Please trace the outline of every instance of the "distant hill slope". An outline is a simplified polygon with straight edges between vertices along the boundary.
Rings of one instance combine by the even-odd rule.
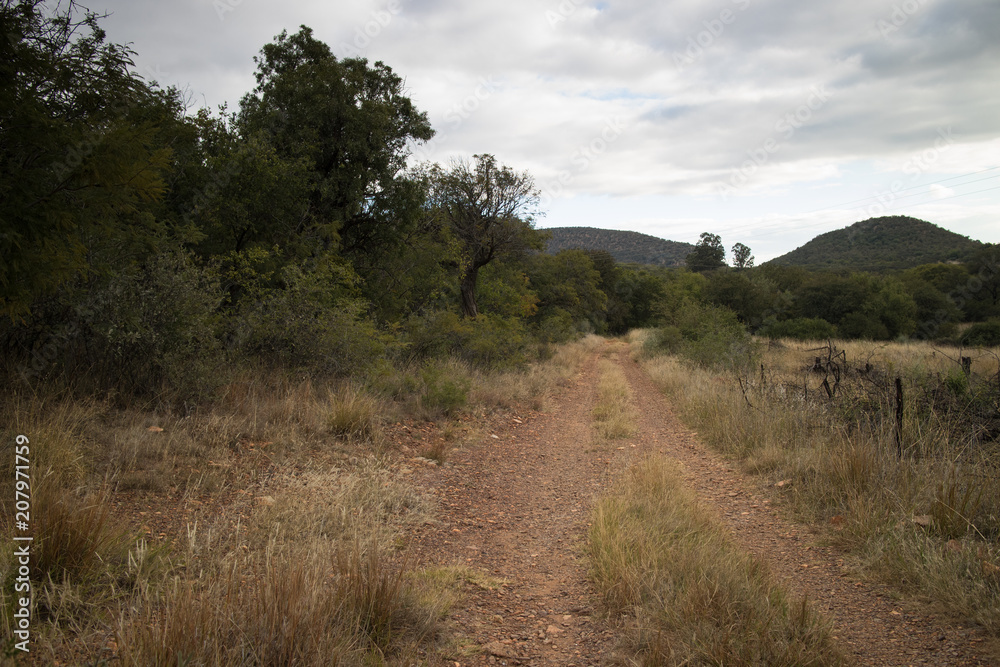
[[[951,232],[926,221],[906,216],[890,216],[870,219],[855,223],[849,227],[820,235],[799,248],[767,262],[772,264],[796,266],[814,270],[829,270],[846,269],[854,271],[880,271],[904,269],[932,262],[962,260],[984,244],[964,236]]]
[[[607,250],[619,263],[632,263],[671,267],[683,266],[685,258],[694,248],[693,244],[671,241],[632,231],[609,230],[586,227],[559,227],[542,230],[553,234],[546,251],[553,254],[565,249],[579,248],[587,250]]]

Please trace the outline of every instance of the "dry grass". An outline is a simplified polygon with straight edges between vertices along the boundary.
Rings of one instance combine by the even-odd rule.
[[[121,664],[143,666],[190,664],[235,665],[319,665],[380,663],[386,656],[424,638],[434,628],[443,612],[422,599],[406,577],[407,563],[361,541],[353,541],[348,548],[333,552],[307,551],[290,558],[261,557],[260,553],[230,560],[218,575],[178,584],[155,603],[143,604],[133,617],[122,618],[117,633]]]
[[[411,576],[405,552],[399,552],[403,528],[430,518],[428,501],[390,472],[377,458],[367,458],[348,470],[314,469],[284,480],[272,503],[253,511],[242,529],[213,542],[213,531],[190,529],[186,561],[198,576],[179,581],[160,594],[145,595],[132,605],[136,612],[121,617],[117,632],[124,665],[213,664],[356,664],[408,654],[435,629],[451,600],[446,591],[423,585]]]
[[[331,396],[329,412],[326,421],[326,425],[332,434],[354,440],[367,441],[373,441],[380,435],[379,406],[376,400],[350,387],[344,387]]]
[[[34,526],[36,551],[33,656],[47,662],[85,655],[94,665],[119,657],[124,664],[375,664],[418,661],[417,649],[431,650],[439,620],[468,578],[448,579],[412,570],[405,555],[406,528],[432,519],[432,506],[389,468],[384,425],[393,419],[439,417],[453,410],[476,414],[524,408],[542,409],[548,394],[577,371],[602,339],[595,337],[556,349],[550,360],[518,372],[485,374],[457,361],[438,362],[436,406],[426,404],[431,388],[418,367],[362,385],[247,371],[224,387],[216,401],[179,413],[155,406],[77,400],[59,395],[32,397],[8,395],[0,402],[1,437],[10,443],[18,432],[31,437]],[[197,507],[214,506],[221,513],[189,524],[186,535],[152,547],[110,514],[112,497],[123,491],[152,504],[168,496]],[[0,578],[9,583],[14,567],[10,525],[6,525],[0,544]],[[12,518],[13,481],[0,482],[4,521]],[[12,585],[0,590],[0,620],[9,628]],[[443,461],[454,444],[446,437],[437,456]]]
[[[598,364],[599,376],[597,388],[597,399],[592,412],[595,429],[600,439],[607,440],[614,440],[631,437],[636,431],[638,417],[632,404],[632,392],[622,369],[618,364],[603,358]]]
[[[634,615],[621,649],[628,653],[627,664],[662,665],[712,664],[739,665],[837,665],[845,662],[834,647],[827,627],[804,601],[791,601],[773,581],[765,565],[733,546],[722,527],[704,512],[663,457],[651,457],[632,466],[595,506],[587,546],[591,564],[591,575],[609,613]]]
[[[834,401],[818,386],[824,377],[808,371],[818,351],[808,351],[814,345],[786,342],[765,351],[763,371],[751,377],[727,377],[693,367],[669,356],[647,359],[644,366],[659,387],[672,398],[684,419],[715,447],[772,482],[790,480],[780,493],[804,520],[827,526],[835,515],[841,528],[829,530],[829,538],[853,551],[858,572],[877,577],[963,617],[974,619],[995,635],[1000,635],[1000,581],[997,577],[1000,530],[1000,472],[997,447],[962,426],[963,414],[934,409],[933,400],[942,401],[958,364],[926,344],[843,344],[851,367],[872,369],[844,377]],[[879,397],[877,390],[898,375],[905,380],[903,457],[897,456],[894,419],[878,415],[894,415],[894,396]],[[997,374],[996,358],[982,353],[974,360],[974,372],[988,378]]]
[[[580,340],[558,347],[549,360],[533,365],[523,371],[513,371],[485,376],[479,375],[474,379],[470,393],[470,405],[477,410],[508,409],[521,405],[540,411],[545,409],[549,395],[576,374],[584,362],[598,349],[604,345],[604,339],[594,334]]]

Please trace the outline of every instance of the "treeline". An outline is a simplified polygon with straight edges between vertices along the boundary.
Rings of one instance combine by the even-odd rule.
[[[874,273],[851,271],[813,271],[798,267],[769,264],[753,268],[748,248],[739,243],[734,246],[734,269],[724,265],[721,241],[717,235],[703,234],[701,243],[689,257],[687,264],[699,273],[690,291],[703,303],[728,308],[752,333],[773,338],[824,339],[831,338],[876,340],[919,339],[966,345],[1000,345],[1000,247],[993,245],[982,246],[964,262],[936,262],[890,273]]]
[[[929,265],[894,275],[812,273],[789,267],[755,267],[748,247],[735,245],[735,268],[726,267],[719,237],[706,233],[682,270],[620,265],[605,251],[567,250],[551,256],[540,252],[546,235],[534,228],[541,196],[530,175],[501,164],[490,154],[439,164],[407,165],[412,149],[435,134],[425,114],[412,105],[401,78],[383,63],[337,56],[307,28],[279,35],[255,57],[257,86],[233,109],[187,111],[181,92],[145,81],[134,72],[128,48],[106,42],[98,17],[71,4],[50,6],[41,0],[0,1],[0,121],[0,341],[8,381],[32,387],[64,380],[84,390],[196,400],[208,397],[239,369],[262,367],[335,376],[379,377],[397,366],[453,355],[482,368],[517,365],[545,353],[548,346],[586,332],[618,334],[636,327],[684,324],[703,330],[720,317],[767,336],[888,338],[907,336],[949,338],[962,321],[982,321],[999,316],[996,247],[988,247],[967,264]],[[713,318],[699,315],[699,308],[713,308]]]
[[[615,333],[651,323],[660,283],[646,269],[618,267],[606,252],[567,251],[551,256],[540,253],[546,236],[533,227],[540,195],[531,178],[484,155],[443,165],[407,166],[412,148],[435,134],[427,118],[407,97],[402,78],[381,62],[338,57],[306,27],[279,35],[255,57],[257,85],[232,109],[188,111],[181,93],[144,80],[134,72],[128,48],[106,42],[99,16],[76,7],[33,0],[1,1],[0,84],[0,343],[9,381],[32,387],[64,381],[87,391],[196,400],[207,397],[237,370],[255,366],[335,376],[378,376],[398,365],[451,354],[486,368],[516,364],[544,353],[547,345],[590,331]]]

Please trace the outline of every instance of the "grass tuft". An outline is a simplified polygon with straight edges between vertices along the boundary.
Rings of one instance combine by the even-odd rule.
[[[335,435],[357,440],[366,441],[373,440],[379,432],[379,407],[376,400],[364,394],[350,388],[343,388],[332,396],[326,421],[326,428]]]
[[[600,376],[597,388],[597,399],[592,412],[595,427],[600,438],[607,440],[628,438],[636,432],[638,417],[632,405],[632,393],[621,366],[603,358],[599,363]]]
[[[846,662],[834,645],[827,626],[804,600],[793,601],[774,583],[765,565],[732,545],[722,527],[699,508],[692,494],[682,486],[678,473],[661,457],[652,457],[633,465],[594,507],[587,547],[593,581],[609,614],[634,616],[622,647],[636,656],[629,664],[661,665],[704,664],[747,665],[838,665]]]

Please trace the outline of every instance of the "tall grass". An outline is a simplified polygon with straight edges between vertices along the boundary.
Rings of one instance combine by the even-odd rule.
[[[638,416],[632,404],[632,393],[621,366],[603,358],[598,365],[599,377],[597,388],[597,398],[592,413],[595,428],[600,438],[611,440],[627,438],[636,432]]]
[[[305,472],[276,495],[272,503],[251,514],[240,532],[231,533],[211,546],[207,530],[201,538],[192,530],[185,561],[197,567],[197,574],[151,594],[141,596],[133,605],[135,612],[120,617],[117,632],[123,665],[217,664],[222,665],[267,664],[286,665],[357,664],[407,652],[410,645],[424,640],[437,625],[450,599],[429,593],[408,576],[409,564],[398,548],[403,526],[428,520],[428,502],[371,457],[356,470],[339,471],[320,468]]]
[[[315,665],[379,663],[405,643],[419,641],[437,625],[442,609],[426,605],[406,576],[406,563],[395,562],[391,555],[355,540],[345,551],[296,553],[294,558],[259,557],[233,558],[219,575],[176,584],[156,603],[145,603],[134,616],[122,618],[116,631],[122,665],[170,667],[177,664],[248,665]]]
[[[607,611],[613,615],[628,614],[634,616],[622,648],[638,658],[628,664],[659,665],[714,664],[725,665],[837,665],[845,662],[834,646],[828,628],[803,600],[792,601],[771,577],[765,565],[734,546],[721,526],[698,506],[692,493],[684,488],[678,474],[663,457],[650,457],[630,467],[596,504],[588,537],[587,549],[591,565],[591,575]]]
[[[118,658],[125,664],[380,664],[386,660],[419,662],[416,646],[429,650],[440,618],[453,596],[432,578],[413,571],[405,556],[406,528],[432,519],[429,502],[392,470],[385,426],[394,419],[435,419],[461,412],[463,419],[497,410],[541,409],[556,387],[576,373],[604,340],[594,337],[556,348],[547,361],[516,370],[489,373],[453,359],[393,371],[385,363],[363,378],[324,380],[264,369],[238,371],[212,400],[178,412],[169,406],[80,399],[61,394],[0,397],[0,430],[8,443],[20,432],[31,438],[32,456],[35,610],[34,657],[49,663],[86,656],[91,664]],[[188,523],[186,533],[149,545],[111,510],[126,491],[126,508],[132,501],[154,504],[165,495],[192,508],[212,507],[219,512]],[[14,570],[10,525],[3,523],[0,573],[8,584]],[[0,482],[2,522],[13,518],[12,475]],[[0,620],[9,628],[12,585],[0,589]],[[108,627],[115,627],[116,645],[108,648]]]
[[[927,345],[846,344],[846,359],[858,370],[844,375],[833,400],[818,386],[824,375],[810,372],[816,354],[805,345],[786,343],[766,351],[762,370],[741,377],[719,374],[664,355],[645,359],[644,366],[657,385],[671,397],[684,419],[718,450],[741,462],[745,469],[773,481],[791,480],[781,488],[783,496],[805,520],[828,526],[835,515],[840,529],[829,531],[829,539],[853,551],[857,568],[915,595],[928,598],[959,616],[974,619],[995,635],[1000,635],[1000,581],[997,577],[1000,528],[1000,475],[997,446],[962,426],[962,414],[934,407],[957,404],[939,391],[955,364]],[[905,391],[902,456],[898,456],[894,398],[877,383],[879,377],[903,377]],[[986,378],[997,371],[981,356],[976,367]]]

